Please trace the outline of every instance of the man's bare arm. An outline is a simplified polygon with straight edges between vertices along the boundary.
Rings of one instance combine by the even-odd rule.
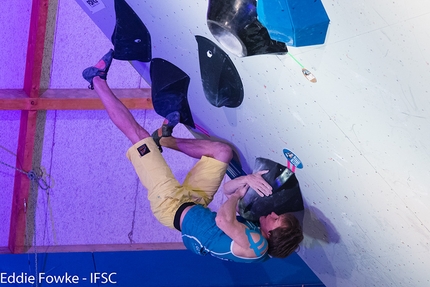
[[[255,256],[261,256],[255,250],[254,248],[251,248],[251,244],[249,236],[246,231],[246,226],[237,221],[236,216],[236,207],[239,200],[243,197],[247,190],[249,186],[244,185],[229,196],[228,200],[222,204],[218,211],[216,218],[216,223],[218,227],[232,239],[234,243],[238,245],[244,249],[253,249]],[[251,235],[254,242],[259,242],[263,235],[255,233],[256,234]],[[264,245],[263,240],[260,244]],[[264,250],[260,251],[264,253]]]
[[[237,221],[236,216],[236,207],[239,201],[243,196],[248,188],[247,184],[242,186],[230,195],[228,199],[221,205],[217,213],[216,219],[216,223],[219,228],[231,238],[232,238],[234,242],[244,248],[248,248],[249,246],[248,240],[245,233],[245,226]]]

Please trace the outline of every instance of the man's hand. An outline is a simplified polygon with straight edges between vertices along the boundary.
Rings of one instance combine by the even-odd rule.
[[[262,196],[268,196],[272,194],[272,187],[263,179],[262,175],[267,173],[269,170],[263,170],[249,175],[241,176],[229,181],[224,184],[224,193],[229,196],[236,192],[236,190],[244,186],[250,187],[256,191],[258,195]]]
[[[262,175],[267,173],[269,171],[267,170],[262,170],[264,171],[259,171],[255,173],[246,176],[246,179],[247,185],[256,191],[258,195],[262,196],[260,197],[268,196],[272,194],[272,187],[266,182],[262,176]]]
[[[248,184],[243,185],[245,186],[239,187],[235,192],[235,196],[236,194],[239,198],[239,199],[243,198],[248,190],[249,186]]]

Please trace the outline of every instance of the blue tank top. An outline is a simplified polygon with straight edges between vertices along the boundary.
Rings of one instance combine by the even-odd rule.
[[[225,234],[222,230],[218,228],[215,221],[216,213],[200,205],[196,205],[189,210],[185,216],[182,223],[182,240],[187,249],[199,255],[207,255],[209,254],[220,259],[237,262],[252,263],[265,261],[271,258],[266,251],[256,258],[248,258],[237,256],[232,252],[232,248],[233,242],[231,238]],[[238,217],[238,221],[247,226],[251,232],[257,232],[261,234],[258,226],[251,222]],[[266,241],[264,245],[267,245],[267,241],[261,236],[262,240]],[[264,242],[258,242],[254,244],[260,244]],[[252,240],[250,244],[252,248]]]

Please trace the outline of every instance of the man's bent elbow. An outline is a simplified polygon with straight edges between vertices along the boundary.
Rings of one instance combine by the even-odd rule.
[[[215,218],[215,221],[218,228],[223,229],[227,222],[226,218],[225,218],[222,216],[218,214],[217,215]]]

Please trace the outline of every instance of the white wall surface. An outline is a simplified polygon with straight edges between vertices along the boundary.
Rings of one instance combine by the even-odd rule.
[[[283,149],[287,148],[299,156],[305,167],[297,172],[305,201],[304,228],[306,236],[299,254],[327,286],[429,286],[430,196],[429,112],[430,38],[428,27],[430,21],[430,2],[424,0],[323,2],[331,21],[325,45],[289,49],[291,53],[317,77],[318,83],[310,83],[301,73],[301,68],[288,56],[263,55],[241,58],[230,55],[244,82],[245,96],[243,104],[237,109],[215,108],[206,101],[201,86],[195,35],[201,35],[215,41],[207,28],[205,20],[207,1],[141,1],[129,0],[151,33],[154,57],[161,57],[177,65],[191,77],[189,100],[195,121],[211,134],[234,143],[241,153],[242,162],[249,172],[258,155],[285,164]],[[36,219],[37,242],[44,245],[63,244],[127,243],[136,207],[134,238],[136,242],[178,241],[178,235],[155,223],[144,198],[145,190],[138,183],[124,154],[129,145],[110,123],[103,111],[48,111],[43,135],[42,164],[55,181],[49,196],[39,189]],[[109,41],[112,27],[112,1],[102,1],[107,8],[94,14],[84,9],[82,0],[59,2],[51,81],[52,88],[85,88],[87,84],[80,77],[81,70],[98,60],[111,46]],[[146,85],[140,76],[127,62],[114,61],[108,79],[113,87],[137,87]],[[16,151],[18,114],[13,112],[1,112],[0,123],[8,132],[0,136],[0,145]],[[6,167],[0,167],[2,206],[0,215],[7,217],[13,184],[13,173]],[[162,122],[153,112],[135,111],[138,120],[153,129]],[[20,88],[23,75],[18,72],[10,81],[0,80],[0,88]],[[20,52],[1,62],[15,68],[12,63],[25,63]],[[179,178],[192,163],[174,165]],[[8,228],[1,227],[0,245],[7,244]],[[25,43],[27,30],[16,35]],[[11,160],[10,155],[1,151],[1,159]],[[17,22],[20,16],[7,15]],[[0,79],[9,74],[2,69]],[[4,54],[4,46],[0,45],[0,55]]]

